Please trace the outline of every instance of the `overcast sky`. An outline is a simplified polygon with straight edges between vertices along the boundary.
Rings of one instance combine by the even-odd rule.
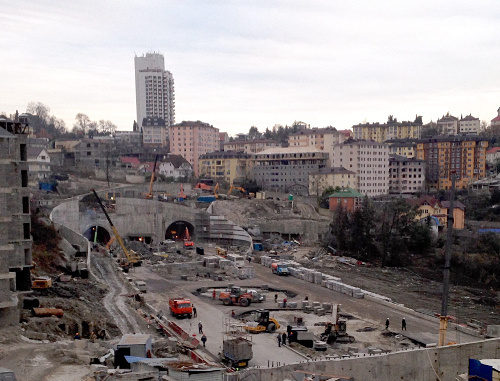
[[[385,122],[389,113],[401,120],[413,120],[416,114],[422,115],[424,122],[437,119],[447,112],[457,116],[469,114],[490,122],[500,105],[500,0],[411,1],[391,0],[344,1],[328,0],[275,1],[199,0],[166,1],[90,0],[55,1],[51,0],[0,0],[0,112],[24,112],[29,101],[42,102],[71,129],[76,113],[85,113],[93,120],[112,120],[121,130],[130,130],[136,117],[135,96],[134,56],[157,50],[164,55],[166,69],[172,72],[175,84],[176,121],[201,120],[232,134],[247,132],[252,124],[262,131],[276,124],[291,125],[296,119],[317,127],[334,126],[342,130],[360,122]]]

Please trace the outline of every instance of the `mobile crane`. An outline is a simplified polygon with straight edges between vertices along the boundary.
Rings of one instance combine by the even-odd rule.
[[[115,237],[123,251],[126,257],[125,261],[121,263],[122,268],[126,273],[128,271],[131,265],[136,266],[140,266],[142,262],[140,257],[134,251],[130,250],[130,251],[126,248],[122,238],[113,224],[101,200],[94,189],[91,190],[94,194],[109,223]]]
[[[143,196],[147,199],[152,199],[153,197],[153,190],[152,192],[153,187],[153,183],[155,180],[155,174],[158,158],[159,155],[156,155],[150,181],[149,192]]]

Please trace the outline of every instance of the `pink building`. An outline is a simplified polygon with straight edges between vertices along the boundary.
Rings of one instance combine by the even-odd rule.
[[[170,126],[170,153],[180,155],[186,159],[193,167],[195,172],[195,176],[198,176],[198,159],[201,155],[219,150],[220,143],[219,136],[219,130],[208,124],[198,121],[184,121],[180,123]]]

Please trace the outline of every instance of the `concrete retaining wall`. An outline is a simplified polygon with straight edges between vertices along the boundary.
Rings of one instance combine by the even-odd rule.
[[[276,368],[266,368],[252,369],[242,372],[241,380],[246,377],[265,381],[282,380],[287,378],[293,379],[292,374],[293,370],[305,370],[319,373],[353,377],[355,381],[364,380],[392,380],[433,381],[437,379],[444,381],[453,381],[461,374],[468,372],[469,358],[481,359],[492,358],[500,358],[500,338],[471,343],[447,346],[438,348],[410,350],[381,355],[377,355],[336,360],[330,360],[314,361],[292,364]]]

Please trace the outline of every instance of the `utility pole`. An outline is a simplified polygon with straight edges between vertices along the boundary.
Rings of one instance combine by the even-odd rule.
[[[454,169],[451,173],[452,186],[451,184],[450,204],[448,212],[447,227],[447,237],[445,249],[445,263],[443,271],[443,286],[442,305],[440,319],[439,335],[438,346],[444,346],[445,342],[448,320],[447,311],[448,307],[449,293],[450,265],[451,259],[451,248],[453,237],[453,228],[454,220],[453,216],[454,206],[455,188],[456,172]]]

